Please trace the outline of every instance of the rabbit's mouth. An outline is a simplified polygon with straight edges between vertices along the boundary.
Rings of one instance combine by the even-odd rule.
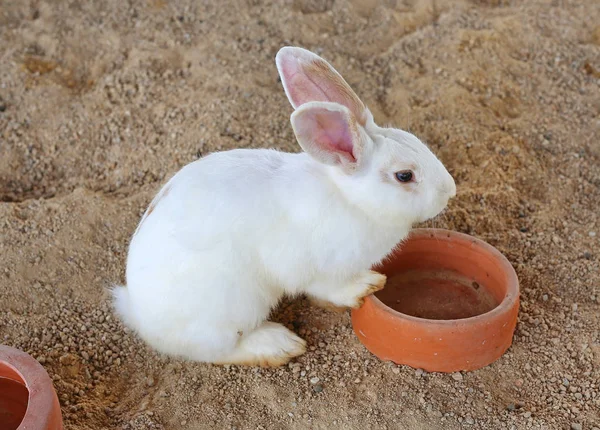
[[[425,217],[417,223],[416,223],[415,227],[434,228],[443,228],[448,225],[449,221],[447,214],[447,202],[441,209],[431,214],[431,216]]]

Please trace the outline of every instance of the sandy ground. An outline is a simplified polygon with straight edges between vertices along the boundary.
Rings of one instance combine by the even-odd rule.
[[[84,1],[0,0],[0,341],[27,351],[40,361],[54,379],[68,429],[398,429],[591,429],[600,425],[600,2],[594,0],[562,1],[438,1],[384,0],[204,1],[128,0]],[[334,64],[373,111],[377,121],[407,128],[429,143],[457,180],[458,192],[446,215],[433,224],[476,235],[501,249],[514,265],[522,283],[522,308],[513,346],[501,360],[480,371],[453,375],[433,374],[378,361],[363,348],[352,333],[349,316],[311,307],[305,300],[287,301],[274,315],[308,339],[309,351],[295,363],[272,371],[190,363],[156,356],[113,317],[105,289],[111,282],[123,282],[127,243],[143,211],[162,183],[183,165],[210,151],[244,147],[270,147],[297,152],[289,121],[290,108],[277,77],[273,55],[287,43],[317,51]]]

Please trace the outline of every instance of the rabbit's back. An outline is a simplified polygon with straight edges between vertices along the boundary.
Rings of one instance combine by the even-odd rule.
[[[255,227],[246,232],[246,237],[257,234],[256,228],[264,224],[256,221],[269,221],[264,218],[274,213],[277,205],[275,199],[268,198],[273,194],[273,178],[284,163],[285,154],[267,150],[234,150],[225,152],[212,154],[184,167],[164,186],[150,205],[139,226],[138,230],[132,239],[132,246],[148,246],[152,242],[176,240],[192,248],[213,247],[227,239],[231,240],[239,229]],[[256,215],[262,220],[255,220]]]

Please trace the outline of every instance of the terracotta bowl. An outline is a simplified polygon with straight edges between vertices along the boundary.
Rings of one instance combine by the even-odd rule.
[[[24,352],[4,345],[0,345],[0,429],[5,430],[63,430],[61,410],[58,399],[49,376],[41,364]]]
[[[516,325],[519,305],[519,287],[516,273],[506,258],[496,249],[483,241],[461,233],[438,229],[415,229],[404,243],[383,263],[374,269],[388,276],[386,288],[367,298],[362,308],[352,311],[353,328],[360,341],[374,354],[381,359],[429,371],[446,372],[467,371],[481,368],[497,360],[510,346]]]

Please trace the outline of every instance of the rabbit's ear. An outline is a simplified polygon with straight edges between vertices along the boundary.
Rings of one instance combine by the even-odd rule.
[[[353,171],[360,162],[362,158],[364,147],[356,120],[348,108],[337,103],[323,102],[309,102],[300,106],[291,116],[291,123],[298,142],[305,152],[318,161],[325,164],[342,167],[347,172]]]
[[[367,118],[366,107],[343,78],[329,63],[310,51],[296,47],[285,47],[280,49],[276,56],[276,64],[287,96],[290,102],[295,109],[308,102],[335,102],[347,107],[352,113],[360,125],[365,125]]]

